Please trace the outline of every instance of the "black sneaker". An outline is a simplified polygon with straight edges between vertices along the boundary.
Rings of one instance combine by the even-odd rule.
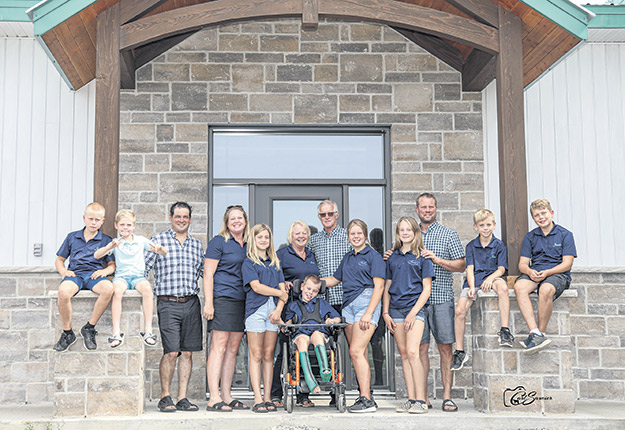
[[[348,408],[348,412],[355,413],[363,413],[376,412],[377,408],[376,404],[371,400],[361,396],[357,398],[355,403]]]
[[[53,349],[58,352],[64,352],[72,345],[76,342],[77,338],[73,331],[74,330],[70,330],[69,334],[64,331],[62,332],[58,342],[54,345]]]
[[[546,347],[551,343],[551,339],[548,339],[544,334],[540,335],[537,335],[531,332],[526,340],[520,341],[523,346],[526,354],[533,354]]]
[[[450,368],[452,371],[461,370],[466,362],[469,360],[469,356],[464,352],[458,351],[456,350],[453,355],[452,361],[451,368]]]
[[[81,329],[81,335],[83,336],[83,340],[85,348],[89,350],[93,350],[97,349],[96,337],[97,333],[94,327],[88,327],[87,322]]]
[[[502,327],[498,333],[499,337],[499,346],[513,347],[514,337],[511,333],[508,327]]]

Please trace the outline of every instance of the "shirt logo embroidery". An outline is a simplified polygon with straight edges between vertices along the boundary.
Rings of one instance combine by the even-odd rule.
[[[417,266],[418,264],[417,260],[409,260],[408,259],[407,264],[414,266]]]
[[[366,266],[369,264],[364,260],[360,260],[359,262],[358,260],[358,265],[361,266]]]
[[[556,247],[560,247],[563,245],[560,243],[555,242],[553,246]]]

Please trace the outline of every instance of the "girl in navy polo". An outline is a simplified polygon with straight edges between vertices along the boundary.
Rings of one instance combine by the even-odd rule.
[[[360,396],[353,405],[348,408],[348,412],[374,412],[378,409],[371,397],[370,384],[370,372],[367,347],[377,327],[380,315],[380,302],[384,290],[385,264],[381,255],[368,244],[368,229],[366,223],[358,219],[353,219],[348,225],[347,229],[349,242],[354,247],[343,258],[334,275],[325,279],[328,287],[333,287],[343,282],[343,293],[342,314],[347,324],[345,331],[346,336],[350,345],[350,355],[356,374],[360,390]]]
[[[238,350],[244,331],[245,294],[241,268],[246,256],[249,227],[247,214],[241,205],[234,205],[226,209],[219,233],[209,242],[205,256],[203,284],[205,299],[203,315],[209,321],[208,328],[211,332],[211,342],[210,351],[207,361],[207,379],[210,395],[209,403],[206,409],[210,411],[228,412],[234,409],[249,409],[249,406],[232,397],[231,388]]]
[[[421,257],[420,254],[424,247],[421,231],[416,220],[411,217],[403,217],[397,222],[393,251],[386,264],[386,281],[383,299],[383,318],[389,330],[394,336],[401,355],[402,365],[408,393],[408,400],[397,408],[396,412],[426,413],[428,409],[425,397],[427,377],[419,355],[420,342],[424,331],[426,314],[423,309],[431,295],[432,281],[435,276],[431,260]]]
[[[275,406],[271,401],[270,390],[273,374],[273,361],[278,329],[277,325],[281,319],[281,314],[288,297],[285,287],[284,277],[274,248],[271,229],[266,224],[257,224],[251,229],[250,234],[251,239],[248,245],[247,258],[242,265],[243,280],[246,292],[245,315],[245,327],[247,334],[250,360],[249,367],[250,380],[254,393],[254,402],[253,411],[263,413],[277,410]],[[263,384],[265,388],[264,396],[261,396],[261,363]]]

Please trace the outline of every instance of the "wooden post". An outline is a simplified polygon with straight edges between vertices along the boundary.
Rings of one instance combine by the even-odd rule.
[[[525,152],[522,41],[521,19],[503,7],[499,6],[499,52],[496,63],[499,169],[502,240],[507,244],[509,273],[513,275],[518,274],[518,265],[522,240],[528,229],[526,159]]]
[[[94,175],[94,200],[104,205],[106,212],[106,218],[103,231],[109,235],[114,234],[113,223],[118,204],[119,152],[120,128],[120,62],[119,41],[120,21],[119,4],[115,4],[97,15],[96,90]]]

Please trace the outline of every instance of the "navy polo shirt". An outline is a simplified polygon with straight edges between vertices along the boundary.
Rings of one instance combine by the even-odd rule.
[[[245,300],[245,294],[241,268],[243,262],[246,258],[246,243],[242,246],[231,236],[227,242],[223,236],[217,235],[211,239],[206,249],[205,258],[219,260],[213,279],[213,293],[214,297],[227,297],[239,300]]]
[[[255,292],[249,284],[257,279],[260,283],[272,288],[279,289],[279,284],[285,282],[282,271],[274,266],[270,266],[271,259],[261,260],[263,264],[255,264],[251,259],[246,258],[242,266],[243,281],[245,286],[246,297],[245,310],[245,318],[247,318],[267,302],[269,296],[262,295]],[[274,303],[277,304],[279,298],[271,296],[274,300]]]
[[[84,229],[75,231],[68,234],[57,252],[57,256],[65,258],[69,258],[68,270],[72,271],[77,275],[90,274],[107,266],[110,261],[114,261],[113,255],[106,255],[100,259],[95,259],[94,254],[96,250],[109,244],[113,239],[100,231],[90,240],[87,243],[84,238]]]
[[[373,277],[385,278],[386,270],[385,263],[381,255],[366,244],[365,248],[356,254],[354,250],[350,250],[343,258],[333,277],[342,282],[343,288],[343,307],[348,305],[361,294],[364,289],[369,288],[374,288]]]
[[[522,242],[521,256],[526,257],[531,259],[530,268],[534,270],[539,271],[550,269],[556,266],[562,262],[563,256],[570,256],[577,257],[573,234],[566,229],[554,223],[552,230],[545,236],[539,227],[536,228],[527,233]],[[570,270],[563,273],[570,281]]]
[[[466,247],[466,266],[473,265],[474,269],[475,287],[478,288],[481,286],[485,279],[498,269],[498,267],[504,267],[507,271],[507,249],[504,243],[493,235],[492,239],[487,246],[483,247],[480,241],[480,235],[468,243]],[[466,278],[463,288],[469,288]]]
[[[396,309],[402,309],[414,306],[423,290],[423,279],[429,277],[435,280],[435,275],[432,261],[414,254],[410,251],[404,254],[399,248],[394,250],[386,263],[386,278],[391,280],[392,282],[389,288],[390,302],[390,307]]]
[[[285,280],[291,282],[297,279],[303,280],[307,276],[312,274],[319,276],[320,274],[314,254],[307,248],[305,248],[305,259],[302,259],[295,251],[292,245],[289,245],[277,251],[277,255],[280,261],[281,268],[283,272]]]
[[[319,309],[322,320],[321,324],[324,324],[327,318],[340,318],[339,313],[324,299],[318,296],[315,297],[308,302],[304,302],[302,296],[300,295],[297,301],[294,301],[290,302],[287,306],[285,314],[285,321],[290,321],[296,314],[300,320],[299,324],[305,324],[309,321],[301,321],[302,315],[301,309],[297,303],[298,300],[303,303],[308,312],[313,312],[317,301],[319,301]],[[317,327],[313,327],[311,328],[301,328],[297,330],[296,334],[304,334],[310,336],[315,330],[325,334],[329,334],[327,328]],[[311,324],[317,324],[313,321],[310,321]]]

